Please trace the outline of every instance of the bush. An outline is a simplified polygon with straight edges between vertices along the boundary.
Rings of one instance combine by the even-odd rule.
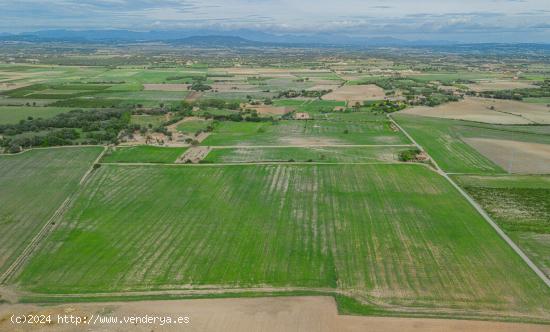
[[[399,160],[403,162],[408,162],[416,159],[417,155],[421,153],[422,152],[418,149],[410,149],[412,150],[408,150],[400,152],[398,156]]]

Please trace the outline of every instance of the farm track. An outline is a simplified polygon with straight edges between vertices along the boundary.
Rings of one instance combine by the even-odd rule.
[[[57,223],[55,221],[59,220],[65,212],[69,209],[74,198],[78,192],[80,187],[86,182],[93,170],[95,164],[99,163],[99,162],[107,150],[105,146],[103,150],[82,177],[79,182],[79,187],[63,201],[61,205],[47,221],[37,234],[32,239],[24,250],[2,275],[0,278],[0,285],[6,284],[11,278],[17,274],[22,267],[28,260],[39,246],[42,240],[46,238],[54,229]],[[26,152],[24,151],[20,153]]]
[[[275,161],[267,161],[263,162],[246,162],[224,163],[214,163],[194,164],[174,163],[170,164],[152,163],[99,163],[102,165],[131,166],[155,166],[159,167],[163,166],[170,167],[189,167],[230,166],[260,165],[334,165],[404,165],[421,165],[430,168],[429,165],[420,163],[400,162],[399,161],[393,162],[319,162],[297,162]]]
[[[380,147],[415,147],[415,144],[405,144],[383,145],[385,144],[377,145],[370,145],[336,144],[306,144],[304,145],[245,145],[223,146],[209,146],[210,148],[215,149],[243,149],[266,148],[308,148],[323,147],[346,148],[351,148],[353,147],[357,148]]]
[[[51,231],[55,225],[54,221],[58,219],[68,208],[71,200],[69,196],[54,213],[50,219],[49,218],[42,228],[35,236],[24,250],[4,273],[0,278],[0,284],[5,284],[11,279],[30,257],[34,251],[39,245],[42,239],[44,239]]]
[[[452,308],[433,308],[411,307],[380,302],[358,290],[321,287],[247,287],[243,288],[233,287],[212,287],[206,286],[203,288],[160,290],[138,291],[109,292],[103,293],[46,294],[22,292],[15,294],[19,296],[27,296],[53,300],[58,299],[72,299],[76,300],[81,299],[85,302],[90,298],[94,298],[94,302],[103,300],[111,302],[114,298],[118,302],[123,302],[125,297],[133,298],[142,296],[145,301],[147,297],[193,297],[197,298],[214,296],[222,298],[229,294],[236,294],[230,297],[240,298],[240,295],[257,294],[261,297],[277,294],[288,293],[291,297],[292,293],[311,293],[311,296],[321,295],[328,296],[344,296],[353,298],[364,305],[373,305],[384,311],[388,316],[407,317],[444,318],[448,315],[450,319],[482,320],[497,321],[501,318],[511,318],[498,312],[486,311],[479,315],[462,309]],[[532,321],[529,316],[518,315],[513,317],[511,321],[538,323],[549,324],[545,321]]]
[[[418,149],[426,153],[429,157],[435,167],[437,172],[443,176],[475,209],[496,232],[519,256],[540,279],[550,288],[550,280],[546,275],[513,241],[498,225],[476,201],[457,184],[452,179],[437,163],[434,159],[430,157],[423,147],[406,131],[388,114],[388,117],[392,123],[398,127],[406,136],[412,142],[416,145]]]

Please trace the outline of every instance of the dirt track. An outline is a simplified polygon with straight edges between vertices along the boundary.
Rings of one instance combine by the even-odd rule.
[[[120,302],[106,303],[68,304],[45,307],[40,307],[33,305],[0,305],[0,330],[17,331],[179,331],[266,331],[375,331],[379,332],[392,331],[408,332],[423,331],[480,331],[531,332],[548,331],[549,327],[542,325],[456,320],[407,318],[344,316],[338,314],[333,297],[283,297],[261,298],[213,299],[163,301]],[[189,323],[166,325],[154,324],[108,323],[100,324],[98,316],[105,317],[116,317],[120,321],[126,317],[169,316],[173,319],[180,317],[189,317]],[[11,320],[12,314],[32,314],[52,315],[53,324],[37,329],[36,325],[12,325]],[[77,326],[57,323],[57,314],[92,319],[90,324]]]

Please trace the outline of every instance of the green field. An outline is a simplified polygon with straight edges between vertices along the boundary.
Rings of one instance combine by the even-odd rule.
[[[290,161],[301,162],[344,163],[382,163],[397,162],[400,151],[408,150],[406,147],[310,147],[308,148],[233,148],[213,149],[202,162],[207,163],[239,163],[262,162],[272,162],[277,161],[286,162]]]
[[[89,147],[87,148],[67,148],[32,150],[18,155],[0,156],[0,225],[2,229],[0,233],[0,273],[5,271],[58,208],[67,197],[75,191],[81,178],[90,167],[94,159],[99,155],[101,148],[97,147]]]
[[[424,147],[427,151],[438,163],[443,170],[450,172],[503,172],[499,167],[483,156],[463,141],[461,133],[453,125],[457,123],[454,121],[399,114],[394,116],[396,120],[420,145]]]
[[[475,314],[475,309],[492,311],[492,317],[503,315],[521,315],[525,318],[550,318],[550,291],[445,179],[425,166],[410,165],[355,165],[177,166],[101,166],[81,190],[72,207],[16,280],[23,289],[45,293],[77,293],[176,288],[203,285],[223,285],[227,287],[268,286],[282,287],[289,286],[316,287],[353,291],[356,297],[399,311],[403,306],[431,312],[440,308]]]
[[[25,120],[30,117],[37,118],[48,118],[53,117],[58,114],[70,111],[72,108],[46,107],[36,107],[20,106],[22,107],[14,106],[0,106],[0,124],[13,124],[17,123],[21,120]]]
[[[309,113],[311,117],[319,117],[320,114],[333,112],[335,107],[342,107],[346,106],[346,102],[337,101],[315,100],[302,100],[284,99],[279,100],[275,100],[274,103],[275,106],[282,106],[291,107],[297,112],[302,112]]]
[[[133,147],[118,147],[114,150],[112,149],[107,152],[102,159],[102,162],[107,163],[174,163],[178,157],[184,153],[187,148],[173,147],[140,146]]]
[[[177,126],[177,130],[181,132],[190,134],[194,134],[200,131],[205,131],[209,125],[210,125],[214,122],[210,120],[189,120],[191,121],[186,121],[181,123]]]
[[[448,172],[463,173],[505,173],[502,169],[465,142],[463,138],[485,138],[537,143],[550,144],[550,126],[508,125],[497,125],[476,123],[465,121],[433,118],[404,114],[394,114],[394,118],[419,144],[425,148],[428,152],[438,163],[442,169]]]
[[[136,124],[145,127],[149,127],[156,128],[162,125],[166,120],[166,116],[162,115],[132,115],[131,118],[131,122],[132,124]]]
[[[244,145],[328,145],[334,144],[339,145],[347,144],[356,145],[375,145],[410,144],[405,136],[398,132],[392,131],[388,121],[354,122],[315,120],[306,121],[290,120],[291,121],[267,122],[232,122],[226,121],[215,124],[213,133],[201,144],[211,146]]]
[[[550,290],[438,168],[435,163],[457,181],[544,272],[550,277],[550,176],[513,176],[465,142],[471,137],[550,144],[550,125],[500,125],[408,115],[396,111],[405,107],[432,106],[458,99],[470,82],[485,79],[537,78],[538,89],[499,92],[490,98],[524,98],[528,103],[550,104],[547,66],[542,49],[519,55],[517,50],[501,44],[487,54],[474,52],[474,46],[441,48],[379,49],[340,52],[279,47],[259,52],[252,47],[203,49],[173,43],[129,44],[124,49],[114,44],[68,44],[5,43],[0,55],[0,62],[18,61],[22,64],[0,63],[0,140],[2,152],[14,152],[37,146],[57,146],[0,156],[0,272],[8,279],[0,288],[0,303],[51,303],[204,297],[334,295],[340,314],[412,316],[550,323]],[[387,99],[347,108],[347,102],[323,100],[323,90],[354,84],[374,84],[385,90]],[[416,140],[434,160],[423,163],[415,159],[416,147],[389,118],[388,114]],[[137,145],[151,138],[157,142],[190,143],[190,148]],[[98,164],[93,165],[102,147],[56,147],[71,144],[104,144],[105,153]],[[274,113],[249,111],[256,106],[287,107]],[[293,120],[296,113],[309,113],[309,120]],[[189,164],[175,163],[186,151]],[[46,121],[19,121],[31,118],[50,118]],[[75,109],[87,110],[57,116]],[[166,84],[154,88],[145,84]]]
[[[503,173],[504,171],[498,166],[472,148],[462,140],[463,135],[458,125],[465,122],[451,120],[437,119],[411,115],[397,114],[393,116],[399,124],[434,158],[442,169],[448,172],[472,172]],[[477,134],[481,135],[482,130],[478,130],[472,134],[474,138]]]
[[[541,97],[539,98],[525,98],[524,101],[529,103],[533,103],[550,105],[550,97]]]
[[[550,176],[456,176],[457,182],[466,189],[469,194],[476,199],[491,216],[546,274],[550,277]]]

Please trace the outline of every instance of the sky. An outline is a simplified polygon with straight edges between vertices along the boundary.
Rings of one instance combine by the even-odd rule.
[[[333,1],[317,0],[167,0],[163,1],[149,0],[0,0],[0,32],[12,33],[54,29],[84,30],[91,29],[125,29],[137,31],[195,29],[232,30],[247,29],[275,34],[288,34],[301,35],[328,34],[364,38],[390,37],[411,40],[444,40],[470,42],[550,42],[550,0],[452,0],[337,0]]]

